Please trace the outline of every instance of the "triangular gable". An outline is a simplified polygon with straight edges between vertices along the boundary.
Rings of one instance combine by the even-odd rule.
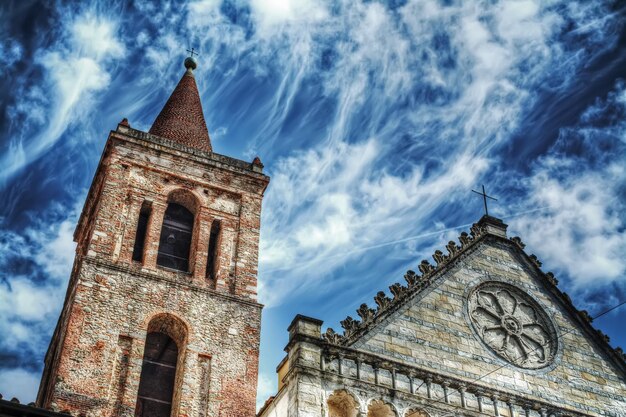
[[[376,310],[363,303],[357,311],[361,320],[355,320],[351,316],[340,322],[344,330],[344,335],[339,335],[329,328],[324,336],[328,342],[358,349],[373,350],[379,354],[389,354],[402,357],[402,351],[409,347],[389,343],[387,347],[398,352],[385,352],[384,341],[376,340],[376,336],[399,317],[411,309],[416,323],[421,323],[420,314],[430,314],[445,303],[445,296],[441,296],[441,287],[448,277],[455,273],[466,258],[471,257],[484,246],[499,246],[500,250],[509,253],[512,261],[520,268],[524,270],[529,280],[533,280],[537,290],[552,300],[553,307],[564,315],[573,327],[572,333],[584,338],[613,369],[614,373],[622,379],[626,378],[626,366],[623,353],[620,348],[614,349],[608,344],[608,337],[592,327],[590,318],[586,311],[578,311],[572,304],[568,295],[560,291],[557,286],[558,282],[551,273],[545,273],[540,270],[541,264],[534,255],[529,255],[524,252],[524,245],[518,237],[506,239],[506,226],[500,220],[485,216],[471,228],[470,234],[462,233],[459,238],[461,245],[451,242],[446,245],[447,255],[437,250],[433,256],[436,266],[424,260],[419,266],[421,275],[409,270],[404,277],[408,285],[395,284],[389,287],[394,298],[387,297],[384,292],[379,292],[374,299],[377,305]],[[455,311],[457,322],[466,329],[470,324],[461,315],[462,311]],[[489,263],[482,260],[484,268],[489,268]],[[433,291],[439,291],[438,296],[432,295]],[[570,337],[564,340],[572,341]],[[392,337],[388,333],[385,337]]]

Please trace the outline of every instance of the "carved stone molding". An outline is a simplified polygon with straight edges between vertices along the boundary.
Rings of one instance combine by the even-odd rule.
[[[545,312],[539,304],[521,289],[506,283],[491,281],[479,285],[469,296],[468,307],[471,322],[479,338],[497,355],[516,366],[527,369],[539,369],[550,365],[557,352],[558,342],[555,328]]]

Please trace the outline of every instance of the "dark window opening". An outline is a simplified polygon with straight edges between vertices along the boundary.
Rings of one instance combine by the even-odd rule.
[[[132,258],[133,261],[143,261],[143,255],[147,228],[151,212],[151,204],[148,202],[144,202],[141,208],[137,225],[137,229],[135,239]]]
[[[135,417],[170,417],[174,390],[178,352],[177,344],[166,334],[158,332],[150,332],[147,336],[138,392],[138,396]]]
[[[206,276],[211,279],[215,279],[217,274],[217,262],[219,237],[221,224],[219,220],[215,220],[212,224],[210,233],[207,265]]]
[[[157,260],[157,264],[164,267],[187,272],[189,269],[189,258],[193,227],[194,215],[184,207],[175,203],[170,203],[167,208],[165,214],[161,233]]]

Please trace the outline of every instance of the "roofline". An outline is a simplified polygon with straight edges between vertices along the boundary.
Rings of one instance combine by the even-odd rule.
[[[393,300],[380,291],[374,299],[379,306],[375,311],[363,303],[356,313],[361,317],[361,321],[348,317],[340,322],[345,331],[342,336],[329,327],[323,336],[329,343],[347,347],[351,346],[424,289],[428,287],[438,278],[445,273],[463,257],[467,256],[481,242],[491,239],[501,242],[513,249],[541,280],[548,291],[559,301],[575,322],[579,324],[593,342],[616,368],[626,382],[626,365],[625,356],[621,348],[613,348],[609,343],[608,336],[591,325],[592,319],[586,310],[578,310],[573,304],[571,298],[557,287],[558,281],[551,272],[542,272],[541,263],[534,254],[527,254],[524,250],[525,245],[518,236],[506,238],[506,226],[501,220],[488,216],[483,216],[478,222],[473,224],[469,234],[463,232],[459,238],[462,246],[457,247],[455,242],[451,241],[446,246],[449,254],[445,255],[438,249],[433,256],[437,264],[432,266],[426,259],[419,264],[420,276],[410,270],[404,275],[409,287],[396,283],[389,287],[393,295]]]
[[[50,410],[37,407],[34,403],[24,404],[20,404],[18,400],[14,398],[10,401],[5,400],[0,398],[0,416],[31,417],[67,417],[70,413],[61,413]]]

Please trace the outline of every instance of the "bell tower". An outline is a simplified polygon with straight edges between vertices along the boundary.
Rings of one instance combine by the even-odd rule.
[[[74,235],[77,244],[75,260],[63,308],[45,359],[45,365],[37,401],[38,405],[85,416],[143,416],[158,417],[181,416],[254,416],[258,366],[261,309],[256,292],[261,203],[269,180],[259,159],[248,162],[213,153],[193,71],[197,64],[193,58],[186,58],[186,71],[148,132],[133,129],[125,118],[109,135]]]

